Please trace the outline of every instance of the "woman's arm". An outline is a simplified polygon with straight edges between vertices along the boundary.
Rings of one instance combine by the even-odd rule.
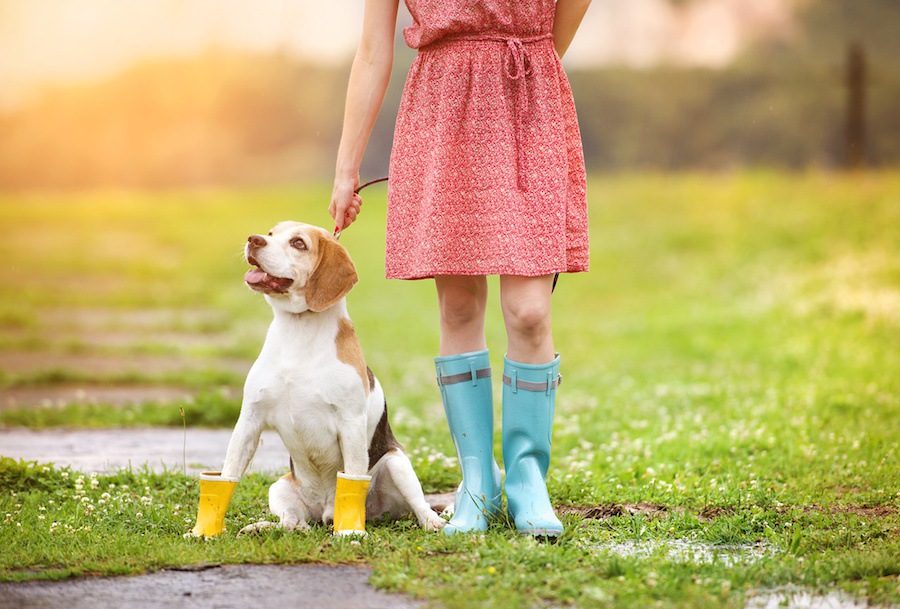
[[[383,101],[390,78],[398,7],[398,0],[366,0],[361,40],[351,68],[347,92],[341,139],[337,156],[334,186],[329,212],[335,220],[337,230],[343,229],[355,220],[362,202],[361,198],[352,192],[359,186],[359,168],[374,124]]]
[[[554,39],[554,43],[558,56],[562,57],[570,45],[581,22],[590,4],[591,0],[557,0],[554,25],[553,29]]]

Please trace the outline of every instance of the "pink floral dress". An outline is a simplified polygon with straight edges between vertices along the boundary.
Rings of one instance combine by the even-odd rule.
[[[583,153],[572,92],[552,42],[555,0],[405,0],[414,21],[403,33],[408,46],[420,50],[407,78],[396,125],[389,172],[386,262],[387,278],[416,279],[444,275],[511,275],[536,276],[589,269],[588,227]]]

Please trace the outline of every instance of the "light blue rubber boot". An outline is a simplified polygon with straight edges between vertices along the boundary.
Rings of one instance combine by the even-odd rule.
[[[449,427],[456,449],[463,477],[455,498],[454,513],[450,521],[442,530],[447,534],[486,530],[490,519],[501,509],[501,482],[500,471],[493,454],[493,398],[491,384],[491,372],[488,350],[435,358],[437,378]]]
[[[556,389],[562,380],[559,371],[560,359],[558,355],[551,363],[537,365],[523,364],[504,358],[502,430],[502,447],[506,471],[505,488],[510,516],[520,533],[540,537],[558,537],[563,531],[563,526],[553,510],[546,486],[546,476],[549,465],[552,428],[555,405]]]

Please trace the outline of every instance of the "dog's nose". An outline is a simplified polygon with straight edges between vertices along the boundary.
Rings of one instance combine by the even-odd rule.
[[[267,242],[264,236],[254,234],[248,238],[248,242],[251,247],[259,248],[267,245]]]

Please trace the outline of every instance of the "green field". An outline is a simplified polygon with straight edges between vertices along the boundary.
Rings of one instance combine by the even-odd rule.
[[[321,527],[308,535],[229,536],[205,543],[182,539],[196,510],[196,482],[178,473],[124,472],[103,477],[5,460],[0,469],[0,581],[131,573],[196,562],[365,562],[374,567],[373,584],[457,607],[567,606],[590,607],[743,607],[754,596],[789,585],[821,595],[840,590],[875,605],[900,602],[900,172],[851,175],[766,173],[603,176],[590,181],[592,272],[562,277],[554,299],[555,342],[563,360],[549,487],[567,526],[559,543],[546,545],[518,538],[506,523],[496,523],[484,537],[425,535],[410,522],[373,525],[362,545],[337,544]],[[326,186],[270,190],[0,195],[0,396],[37,396],[66,387],[179,388],[194,396],[187,401],[11,407],[8,398],[0,406],[0,424],[35,427],[160,424],[187,425],[232,426],[237,414],[242,362],[250,363],[261,345],[271,311],[243,285],[245,237],[289,218],[329,227]],[[368,191],[362,218],[341,236],[362,278],[347,299],[369,363],[387,390],[396,434],[411,453],[426,491],[450,491],[458,477],[432,371],[438,341],[436,303],[431,282],[389,282],[383,279],[384,193]],[[253,475],[240,485],[227,520],[231,532],[264,515],[267,476]],[[501,365],[505,344],[494,282],[487,336],[495,366]]]

